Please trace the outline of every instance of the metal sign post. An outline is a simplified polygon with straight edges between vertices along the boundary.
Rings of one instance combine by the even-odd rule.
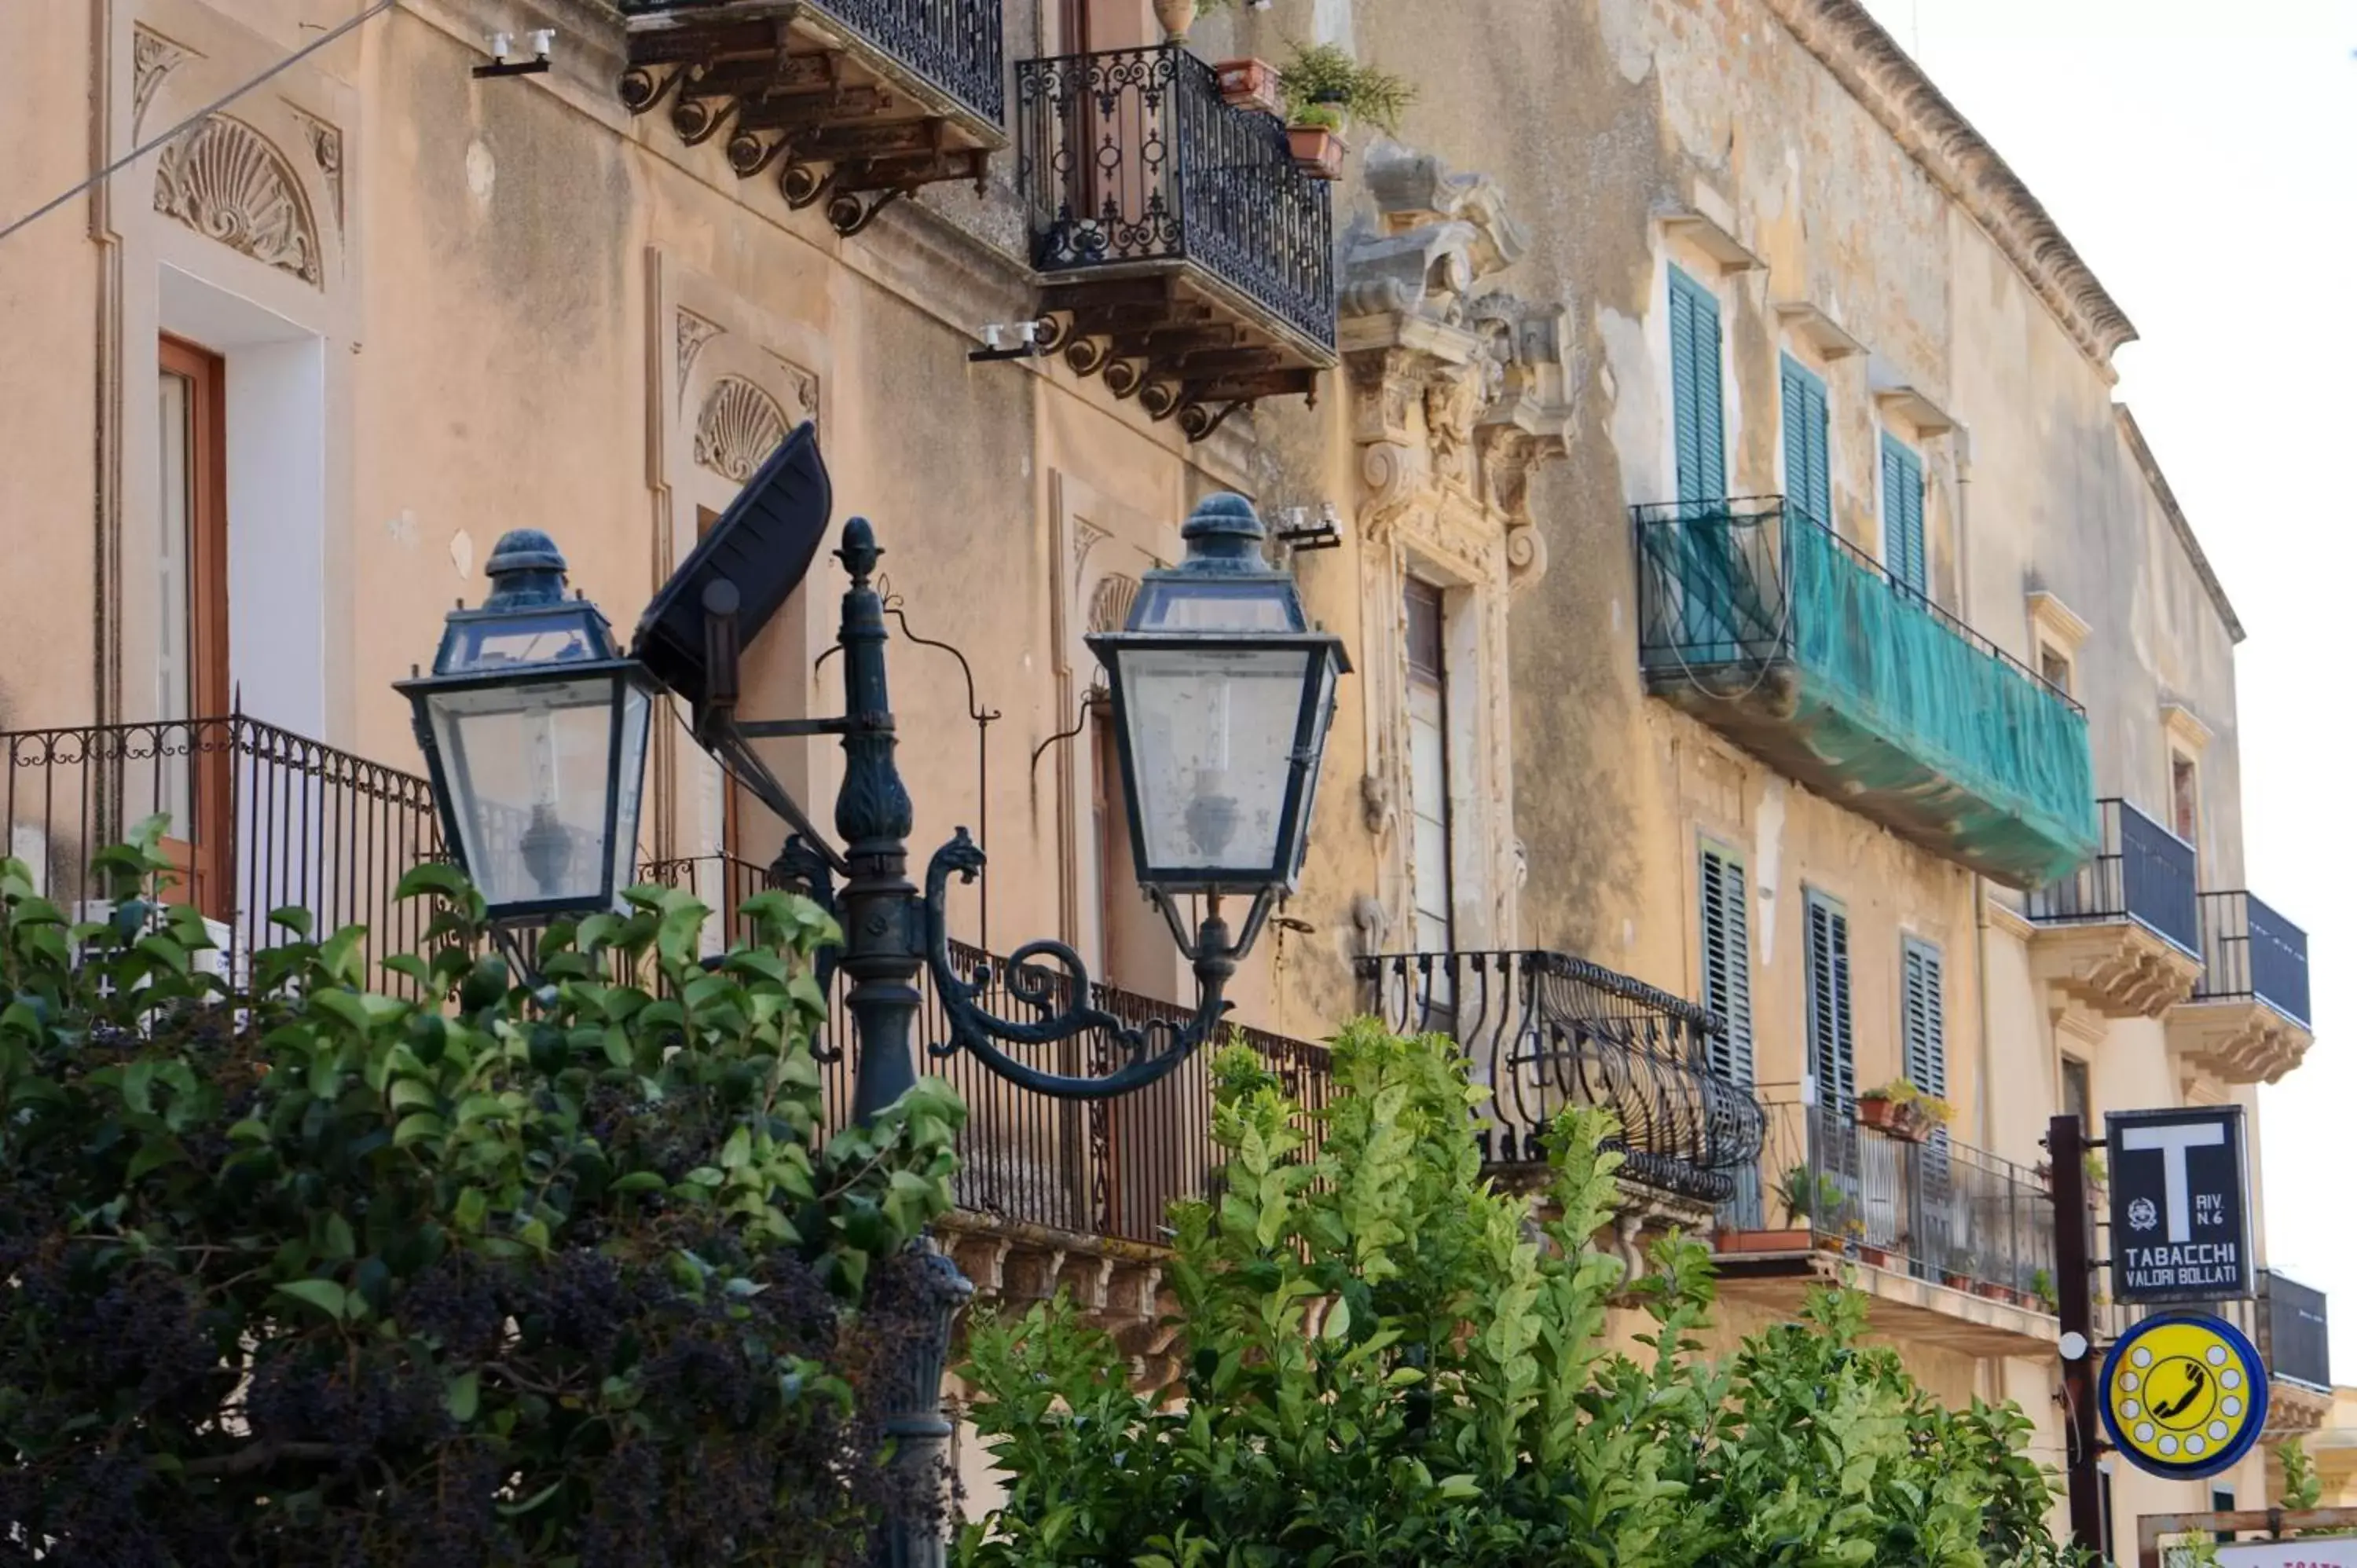
[[[2047,1142],[2050,1163],[2051,1197],[2055,1206],[2056,1287],[2061,1331],[2066,1342],[2075,1336],[2078,1353],[2062,1360],[2069,1512],[2073,1543],[2097,1555],[2104,1552],[2101,1477],[2097,1468],[2099,1420],[2092,1329],[2090,1208],[2085,1191],[2083,1129],[2077,1116],[2065,1114],[2051,1118]]]

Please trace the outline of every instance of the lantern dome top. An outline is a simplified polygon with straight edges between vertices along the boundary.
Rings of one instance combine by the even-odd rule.
[[[1218,569],[1264,571],[1268,569],[1261,550],[1266,530],[1247,499],[1232,492],[1217,492],[1200,501],[1182,527],[1180,536],[1189,547],[1189,564],[1201,564],[1200,570]]]
[[[484,568],[495,586],[483,607],[493,610],[508,610],[563,601],[566,561],[552,538],[541,530],[520,527],[502,533]]]

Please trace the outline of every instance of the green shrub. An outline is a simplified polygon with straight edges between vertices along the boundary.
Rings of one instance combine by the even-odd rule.
[[[807,961],[833,928],[808,901],[768,893],[744,906],[754,938],[707,973],[694,956],[705,910],[682,892],[633,890],[629,911],[549,931],[538,990],[521,988],[486,950],[481,899],[448,867],[419,867],[402,887],[436,908],[421,953],[385,961],[413,1000],[367,989],[360,929],[316,936],[300,909],[274,915],[283,943],[253,954],[243,995],[191,964],[206,936],[193,910],[158,904],[157,825],[101,857],[110,918],[73,925],[16,861],[0,863],[0,1559],[62,1564],[752,1564],[856,1562],[890,1484],[858,1392],[899,1367],[924,1277],[903,1247],[948,1202],[960,1104],[931,1081],[872,1127],[813,1146],[822,1094],[809,1041],[825,1009]]]
[[[1561,1564],[1738,1568],[1900,1563],[1951,1568],[2053,1563],[2048,1477],[2022,1454],[2030,1423],[2011,1407],[1947,1412],[1917,1387],[1893,1352],[1858,1347],[1864,1305],[1854,1294],[1822,1292],[1798,1321],[1752,1337],[1723,1366],[1698,1354],[1714,1286],[1705,1249],[1675,1237],[1654,1248],[1648,1273],[1625,1290],[1651,1319],[1641,1359],[1606,1349],[1606,1306],[1624,1290],[1620,1267],[1589,1243],[1616,1200],[1610,1120],[1590,1110],[1568,1113],[1553,1138],[1552,1183],[1541,1204],[1497,1192],[1483,1177],[1470,1108],[1481,1099],[1445,1039],[1402,1040],[1361,1023],[1335,1045],[1336,1088],[1321,1151],[1307,1158],[1298,1112],[1243,1054],[1222,1057],[1214,1134],[1226,1155],[1217,1203],[1179,1206],[1173,1268],[1183,1369],[1172,1387],[1140,1396],[1113,1344],[1060,1304],[977,1324],[969,1335],[975,1421],[1008,1485],[1006,1505],[961,1540],[968,1568],[1044,1568],[1050,1564],[1189,1568]]]

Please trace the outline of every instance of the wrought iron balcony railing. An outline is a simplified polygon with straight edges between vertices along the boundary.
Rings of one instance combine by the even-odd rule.
[[[1211,1052],[1200,1051],[1159,1084],[1113,1101],[1073,1102],[1028,1093],[982,1068],[969,1052],[932,1060],[924,1069],[946,1076],[965,1100],[970,1116],[959,1146],[958,1206],[1007,1223],[1151,1244],[1168,1240],[1166,1213],[1170,1201],[1205,1196],[1220,1157],[1211,1137]],[[1326,1106],[1331,1091],[1330,1057],[1326,1046],[1239,1027],[1233,1036],[1251,1049],[1304,1111],[1303,1128],[1315,1146],[1320,1124],[1311,1113]],[[770,884],[766,868],[738,859],[711,856],[651,864],[641,874],[647,881],[690,887],[721,914],[723,940],[738,936],[737,907]],[[824,1069],[828,1133],[849,1121],[854,1072],[838,1047],[851,1028],[843,1000],[848,979],[836,977]],[[1132,1026],[1152,1018],[1188,1019],[1193,1008],[1099,984],[1094,1003]],[[968,981],[986,964],[995,979],[985,1004],[1008,1017],[1018,1013],[1004,984],[1005,961],[963,944],[952,944],[952,958]],[[1049,1048],[1063,1056],[1040,1064],[1066,1071],[1104,1070],[1111,1065],[1105,1041],[1085,1038]],[[925,1043],[946,1040],[948,1024],[927,979],[919,978],[925,995],[915,1036]],[[1035,974],[1053,990],[1065,977],[1043,969]]]
[[[1003,0],[791,0],[791,4],[748,6],[743,0],[618,0],[625,17],[660,17],[675,20],[732,9],[756,14],[762,24],[791,21],[795,11],[809,10],[872,44],[956,101],[976,117],[995,124],[1004,124],[1005,109]]]
[[[309,910],[316,931],[366,924],[371,957],[404,950],[421,937],[429,912],[393,896],[408,868],[441,854],[438,824],[426,780],[252,718],[231,716],[1,733],[0,814],[7,828],[8,853],[28,864],[48,898],[69,909],[93,907],[104,895],[88,870],[90,855],[157,812],[172,819],[165,847],[177,865],[167,897],[194,905],[214,924],[224,973],[242,974],[244,956],[286,939],[268,922],[272,910],[291,906]]]
[[[2258,1349],[2272,1376],[2325,1391],[2331,1390],[2327,1293],[2296,1282],[2268,1268],[2258,1273]]]
[[[2193,1002],[2255,1000],[2266,1004],[2305,1029],[2311,1024],[2307,933],[2245,890],[2200,893],[2200,950],[2206,969],[2191,993]]]
[[[2067,877],[2033,891],[2027,909],[2032,920],[2049,925],[2134,920],[2188,953],[2198,955],[2201,950],[2196,893],[2196,855],[2193,847],[2121,799],[2099,800],[2101,847],[2097,855]]]
[[[1314,388],[1316,371],[1335,362],[1336,283],[1329,188],[1296,164],[1284,125],[1272,114],[1226,102],[1212,67],[1178,44],[1020,61],[1016,69],[1017,183],[1029,214],[1032,264],[1049,284],[1043,305],[1073,366],[1086,375],[1103,369],[1117,395],[1136,395],[1157,419],[1178,413],[1189,435],[1200,438],[1217,422],[1212,408]]]
[[[1652,689],[1792,776],[1939,854],[2014,886],[2031,888],[2070,875],[2100,847],[2085,714],[2074,701],[1782,498],[1762,497],[1634,507],[1640,579],[1639,656]]]
[[[1729,1254],[1756,1250],[1752,1238],[1776,1244],[1835,1248],[1874,1264],[1995,1299],[2050,1312],[2055,1285],[2054,1208],[2047,1186],[2034,1172],[1937,1133],[1917,1144],[1861,1125],[1843,1108],[1806,1102],[1797,1084],[1770,1088],[1770,1129],[1757,1163],[1740,1174],[1736,1197],[1719,1213],[1719,1230],[1733,1238]]]
[[[1707,1044],[1724,1034],[1724,1026],[1703,1008],[1613,972],[1562,953],[1534,950],[1412,953],[1361,959],[1358,967],[1377,1016],[1402,1032],[1447,1034],[1468,1054],[1473,1078],[1490,1088],[1491,1160],[1513,1165],[1544,1160],[1544,1135],[1555,1118],[1569,1106],[1601,1105],[1618,1115],[1626,1175],[1636,1181],[1706,1203],[1725,1202],[1736,1190],[1736,1173],[1758,1156],[1765,1116],[1751,1090],[1711,1069]]]

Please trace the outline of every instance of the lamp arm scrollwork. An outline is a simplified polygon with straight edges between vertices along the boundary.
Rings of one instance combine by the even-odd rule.
[[[950,1037],[928,1047],[938,1058],[968,1050],[995,1074],[1033,1092],[1059,1099],[1098,1099],[1128,1093],[1161,1080],[1211,1037],[1229,1007],[1222,994],[1236,955],[1216,917],[1206,922],[1196,968],[1202,987],[1196,1013],[1189,1019],[1150,1019],[1133,1025],[1093,1003],[1094,987],[1083,959],[1068,944],[1050,940],[1032,940],[1015,950],[999,970],[986,963],[966,980],[952,961],[947,927],[947,893],[950,877],[971,883],[985,864],[984,853],[962,827],[928,864],[924,897],[927,955],[935,991],[950,1024]],[[1096,1036],[1115,1065],[1103,1074],[1075,1075],[1043,1070],[1002,1050],[997,1041],[1028,1047],[1051,1045],[1086,1034]],[[1012,1001],[1037,1015],[1027,1021],[1000,1017],[981,1004],[995,974]]]

